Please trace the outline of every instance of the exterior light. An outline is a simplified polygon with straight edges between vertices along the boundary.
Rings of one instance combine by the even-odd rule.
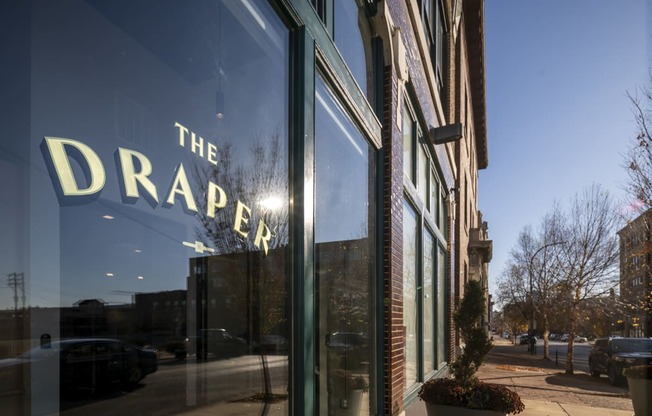
[[[461,139],[463,135],[463,125],[459,123],[452,124],[438,127],[431,128],[428,135],[429,139],[433,145],[443,144],[456,141]]]

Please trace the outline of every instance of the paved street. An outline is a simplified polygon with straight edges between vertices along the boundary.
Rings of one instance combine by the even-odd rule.
[[[593,415],[604,414],[632,414],[632,407],[627,388],[611,386],[605,376],[598,379],[592,378],[588,373],[587,357],[591,347],[587,344],[576,345],[576,363],[574,375],[565,375],[565,347],[562,361],[562,346],[555,345],[559,352],[559,362],[555,363],[554,351],[551,347],[551,360],[542,360],[542,344],[538,344],[538,355],[534,356],[528,353],[526,346],[512,345],[506,340],[495,337],[494,346],[477,376],[484,381],[506,385],[516,391],[526,403],[526,410],[523,415],[555,414],[566,415],[593,414]],[[532,407],[538,403],[554,403],[556,406],[548,406],[545,412],[532,414]],[[615,413],[606,413],[610,408]],[[559,413],[550,410],[557,408]],[[572,413],[571,408],[575,409]]]

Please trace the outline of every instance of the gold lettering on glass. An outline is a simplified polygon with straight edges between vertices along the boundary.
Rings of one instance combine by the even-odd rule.
[[[197,209],[188,179],[184,169],[183,164],[179,164],[176,169],[176,173],[171,185],[166,202],[169,205],[174,205],[175,196],[178,195],[182,196],[185,204],[185,208],[190,211],[197,212]]]
[[[248,231],[242,231],[242,224],[247,224],[251,215],[251,209],[244,205],[239,199],[237,202],[235,219],[234,224],[234,230],[241,235],[246,238],[248,234]],[[243,213],[245,210],[247,213],[247,218],[244,217]]]
[[[62,191],[65,196],[86,196],[95,194],[101,191],[105,184],[106,177],[103,165],[98,155],[88,146],[78,141],[66,138],[50,137],[46,136],[44,139],[48,149],[54,169],[56,172]],[[77,150],[82,159],[72,156],[78,162],[85,174],[86,178],[89,183],[87,187],[82,189],[77,182],[71,166],[66,148],[73,148]]]
[[[175,127],[179,128],[179,144],[181,147],[185,147],[185,135],[188,134],[188,129],[179,123],[175,121]]]
[[[227,197],[225,191],[220,187],[212,182],[208,181],[207,198],[207,216],[214,219],[216,209],[225,208],[227,201]],[[219,198],[215,199],[218,194]]]
[[[255,239],[254,244],[256,248],[260,248],[260,243],[262,242],[265,255],[267,255],[268,251],[268,243],[272,236],[272,234],[270,230],[262,219],[259,222]]]
[[[203,148],[204,140],[201,136],[197,136],[195,132],[191,132],[191,144],[192,142],[191,149],[193,153],[198,153],[201,158],[205,157],[204,156],[204,150]],[[197,140],[197,137],[199,137],[199,140]]]
[[[148,178],[153,169],[150,161],[146,156],[139,152],[132,150],[118,147],[118,151],[125,195],[126,197],[135,198],[139,198],[138,183],[150,195],[152,199],[158,203],[158,199],[157,190],[155,184]],[[133,162],[134,158],[138,160],[141,166],[141,171],[137,173]]]

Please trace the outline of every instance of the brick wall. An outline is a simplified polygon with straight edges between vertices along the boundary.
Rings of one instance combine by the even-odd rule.
[[[384,154],[384,213],[383,217],[384,251],[384,269],[383,273],[385,314],[384,337],[385,341],[384,358],[385,369],[384,380],[384,397],[386,414],[397,415],[403,411],[403,404],[405,369],[403,330],[403,283],[402,279],[403,267],[402,257],[403,237],[403,166],[402,137],[396,125],[398,94],[398,83],[396,74],[391,65],[386,67],[384,88],[385,104],[383,111],[383,128],[382,135]]]

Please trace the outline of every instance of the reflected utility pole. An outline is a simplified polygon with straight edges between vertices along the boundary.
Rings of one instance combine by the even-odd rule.
[[[25,300],[24,273],[18,273],[14,272],[14,273],[7,274],[7,283],[9,287],[13,289],[14,295],[14,308],[17,312],[18,308],[18,290],[20,289],[21,293],[22,309],[25,309]]]

